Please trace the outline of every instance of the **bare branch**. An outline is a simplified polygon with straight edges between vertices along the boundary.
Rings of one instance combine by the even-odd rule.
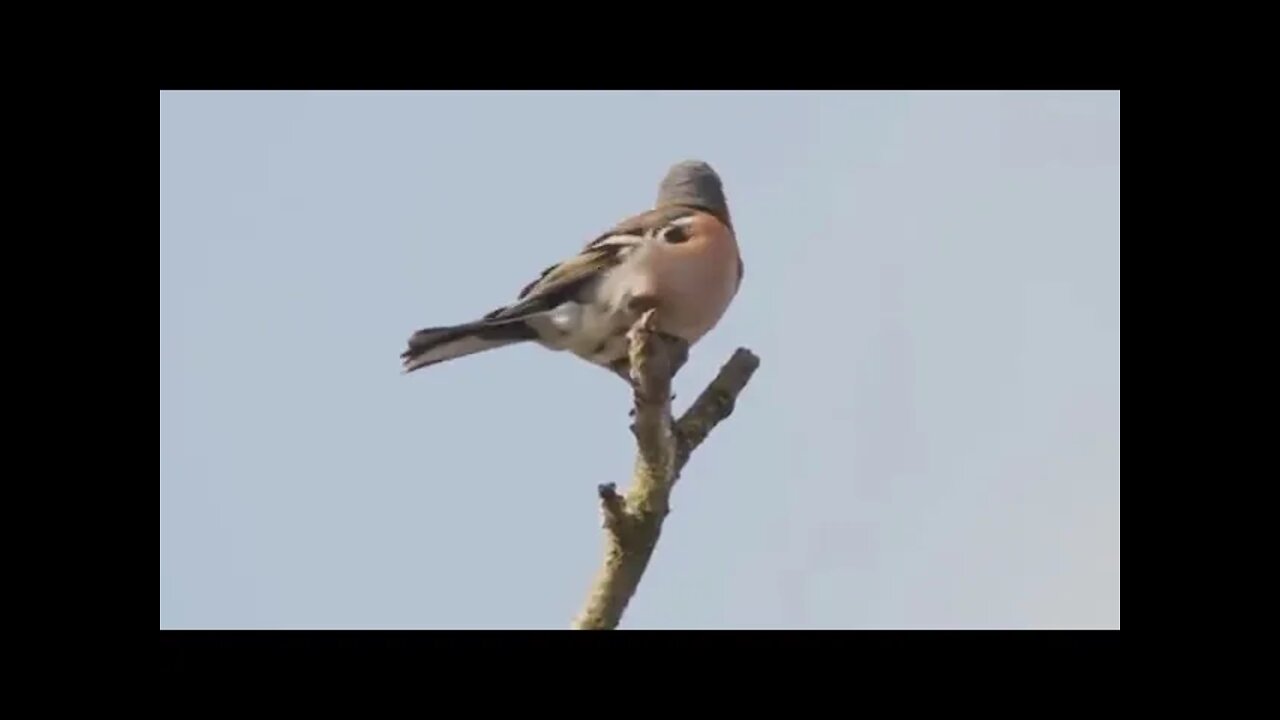
[[[759,365],[759,358],[746,348],[739,348],[722,367],[715,379],[709,384],[676,423],[677,454],[676,461],[677,476],[687,462],[691,454],[706,438],[714,427],[731,415],[735,407],[737,398],[744,389]]]
[[[682,341],[654,331],[654,310],[647,311],[630,334],[630,361],[634,391],[633,432],[638,444],[631,486],[625,498],[619,497],[613,484],[599,486],[605,533],[604,560],[585,606],[573,625],[577,629],[611,629],[616,628],[648,565],[669,509],[670,494],[683,465],[716,425],[731,414],[737,398],[760,363],[756,355],[745,349],[738,349],[715,378],[676,423],[671,414],[671,379],[688,358],[688,346]]]

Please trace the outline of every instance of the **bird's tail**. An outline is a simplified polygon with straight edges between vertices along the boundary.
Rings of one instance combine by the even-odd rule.
[[[416,331],[409,339],[407,349],[401,353],[404,373],[457,358],[517,343],[535,339],[538,335],[521,318],[497,320],[482,320],[458,325],[427,328]]]

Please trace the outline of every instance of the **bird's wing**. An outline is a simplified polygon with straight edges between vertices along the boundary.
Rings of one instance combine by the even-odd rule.
[[[559,263],[549,266],[534,280],[520,290],[517,302],[490,312],[484,319],[491,320],[521,317],[553,308],[572,296],[584,285],[603,272],[619,264],[633,248],[647,237],[694,211],[676,207],[665,207],[651,210],[625,219],[592,240],[577,254]]]

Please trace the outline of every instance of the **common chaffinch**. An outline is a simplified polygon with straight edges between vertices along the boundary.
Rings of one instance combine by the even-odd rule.
[[[738,291],[745,271],[720,176],[708,163],[692,159],[672,165],[660,183],[654,208],[626,219],[592,240],[577,254],[548,268],[518,293],[517,300],[464,324],[424,328],[413,333],[402,356],[404,373],[480,352],[531,341],[553,351],[567,351],[629,380],[628,331],[647,309],[656,308],[657,331],[682,338],[690,348],[719,323]]]

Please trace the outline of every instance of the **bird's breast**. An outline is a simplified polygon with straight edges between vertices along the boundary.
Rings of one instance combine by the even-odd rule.
[[[666,332],[682,337],[692,345],[717,325],[736,295],[738,284],[738,258],[736,246],[727,230],[717,235],[714,228],[695,235],[685,243],[659,246],[646,258],[642,274],[649,278],[648,289],[658,301],[659,323]]]

